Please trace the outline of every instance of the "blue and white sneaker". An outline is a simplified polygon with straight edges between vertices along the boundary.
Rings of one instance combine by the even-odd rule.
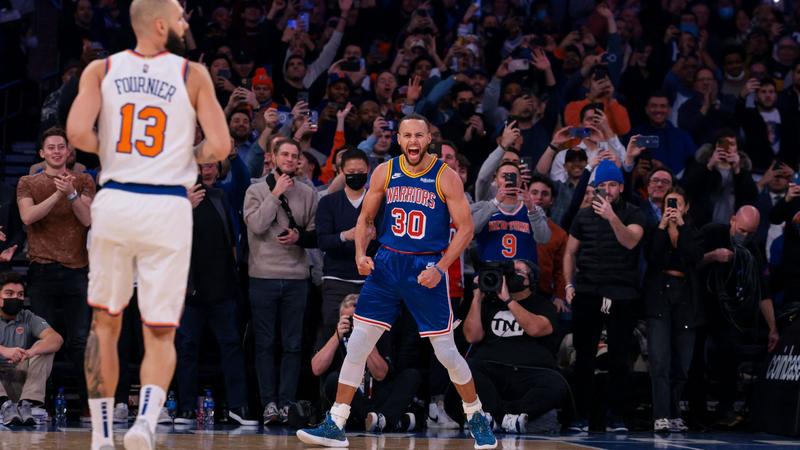
[[[497,441],[494,435],[489,421],[482,411],[478,413],[474,413],[471,419],[467,423],[468,428],[470,433],[475,440],[474,449],[493,449],[497,447]]]
[[[303,442],[307,444],[316,445],[327,447],[348,447],[349,443],[343,429],[338,427],[331,417],[329,411],[324,421],[315,428],[300,429],[296,432],[296,436]]]

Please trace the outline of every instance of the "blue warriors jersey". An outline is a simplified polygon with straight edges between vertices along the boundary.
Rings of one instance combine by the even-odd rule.
[[[398,251],[412,253],[438,253],[443,251],[449,246],[450,232],[450,215],[440,188],[441,176],[447,166],[436,158],[420,174],[413,174],[407,169],[404,155],[389,160],[385,188],[386,202],[382,229],[379,240],[382,245]]]
[[[500,261],[508,259],[524,259],[533,262],[537,262],[537,250],[528,216],[528,208],[522,203],[514,212],[506,213],[501,210],[493,214],[484,228],[477,234],[476,239],[479,257],[481,261]]]

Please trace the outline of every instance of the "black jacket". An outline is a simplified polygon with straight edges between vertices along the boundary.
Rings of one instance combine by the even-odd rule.
[[[232,221],[232,217],[228,214],[231,210],[223,190],[218,188],[206,187],[206,197],[211,203],[216,211],[219,215],[225,231],[224,236],[226,248],[231,248],[231,255],[229,263],[224,265],[230,270],[231,279],[238,280],[238,274],[237,270],[236,259],[233,254],[233,249],[235,248],[235,244]],[[196,295],[194,277],[195,268],[191,264],[188,277],[187,297],[191,298]],[[232,297],[240,298],[239,283],[233,283],[236,288],[236,292],[232,293]]]
[[[645,315],[649,318],[661,318],[663,314],[671,309],[666,297],[662,295],[665,278],[665,270],[671,254],[677,254],[686,267],[684,273],[690,287],[691,293],[678,310],[678,316],[672,318],[672,322],[683,327],[694,327],[702,324],[705,320],[704,308],[701,301],[702,297],[701,285],[696,270],[703,257],[702,241],[698,230],[692,225],[686,224],[678,228],[678,233],[677,247],[673,247],[667,230],[655,229],[646,244],[645,253],[648,263],[648,269],[644,280],[645,298]]]
[[[776,158],[792,166],[797,163],[797,149],[800,144],[800,116],[779,110],[781,117],[781,122],[777,130],[780,137],[779,151],[777,155],[772,150],[768,136],[767,126],[757,108],[746,108],[744,99],[739,99],[736,106],[736,117],[737,123],[741,124],[745,137],[745,150],[753,163],[753,172],[763,173]]]
[[[591,207],[580,209],[570,228],[570,234],[581,242],[576,257],[576,291],[583,294],[604,296],[616,300],[636,299],[639,295],[639,246],[629,250],[619,243],[609,222],[596,214]],[[617,201],[613,209],[624,225],[637,224],[644,229],[644,217],[640,209],[633,205],[624,201]]]

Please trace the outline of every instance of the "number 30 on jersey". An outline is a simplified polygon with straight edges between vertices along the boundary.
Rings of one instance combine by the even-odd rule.
[[[422,211],[418,210],[407,211],[401,208],[397,207],[391,210],[391,214],[394,220],[391,230],[395,236],[402,237],[406,235],[413,239],[421,239],[425,237],[426,216]]]

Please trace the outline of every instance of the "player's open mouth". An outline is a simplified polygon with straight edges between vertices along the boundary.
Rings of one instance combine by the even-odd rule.
[[[408,155],[416,157],[417,156],[420,154],[420,149],[415,147],[413,148],[408,148]]]

